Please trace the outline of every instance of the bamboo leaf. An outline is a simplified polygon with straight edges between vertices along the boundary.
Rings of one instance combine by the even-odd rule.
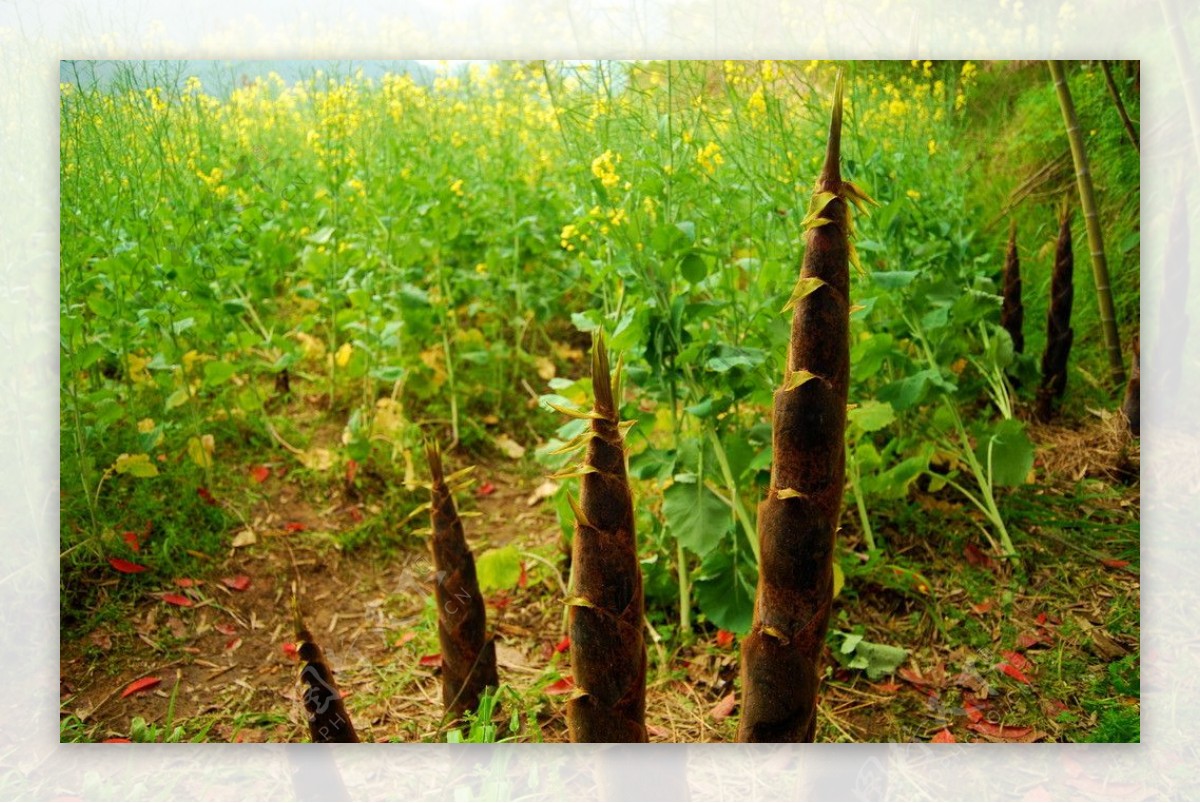
[[[560,480],[581,477],[598,471],[594,466],[583,464],[563,472],[558,473],[551,475],[550,479]]]
[[[787,392],[793,390],[818,377],[814,374],[806,370],[792,371],[788,370],[783,387],[783,391]]]
[[[568,492],[566,495],[568,503],[577,520],[580,525],[591,528],[592,526],[575,497]]]
[[[825,192],[815,193],[811,198],[807,214],[802,222],[802,226],[806,228],[810,228],[812,223],[819,218],[821,214],[831,201],[838,197],[835,193],[826,191]]]
[[[786,305],[782,308],[781,312],[786,312],[792,309],[798,302],[826,284],[826,282],[818,277],[803,277],[798,280]]]
[[[569,417],[576,419],[599,420],[603,420],[604,416],[598,412],[592,411],[582,411],[564,407],[552,402],[546,401],[545,403],[554,410]]]

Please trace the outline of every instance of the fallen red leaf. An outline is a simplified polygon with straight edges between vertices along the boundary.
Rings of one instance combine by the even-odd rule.
[[[200,585],[203,581],[196,580],[191,578],[177,578],[174,582],[178,587],[186,589]]]
[[[1043,712],[1052,719],[1056,718],[1062,713],[1068,710],[1068,706],[1060,700],[1045,700],[1042,705]]]
[[[234,635],[237,631],[237,627],[233,624],[222,622],[214,625],[214,629],[221,634],[229,636]]]
[[[664,728],[651,724],[646,724],[647,735],[653,737],[665,740],[670,737],[670,732]]]
[[[975,723],[982,721],[984,717],[982,711],[970,701],[964,701],[964,713],[970,722]]]
[[[528,583],[528,575],[526,563],[523,561],[520,562],[520,571],[517,585],[520,588],[526,588]]]
[[[932,681],[921,675],[917,670],[906,667],[902,667],[896,672],[901,678],[916,686],[928,687],[934,685]]]
[[[1016,640],[1017,646],[1023,649],[1028,649],[1037,645],[1052,646],[1054,642],[1054,635],[1044,628],[1040,627],[1034,630],[1019,634]]]
[[[1026,726],[1002,726],[987,722],[967,724],[969,730],[994,738],[1006,740],[1020,740],[1034,732],[1033,728]]]
[[[933,736],[930,743],[955,743],[958,741],[948,729],[944,729]]]
[[[345,475],[346,483],[351,484],[354,482],[359,465],[355,459],[349,459],[347,463]]]
[[[554,651],[558,653],[565,653],[570,647],[571,642],[569,635],[565,635],[555,647]]]
[[[442,666],[442,656],[440,653],[423,656],[419,659],[419,666],[438,668]]]
[[[271,471],[267,466],[261,465],[256,465],[251,467],[250,471],[251,479],[256,483],[260,484],[270,477]]]
[[[300,522],[288,522],[284,527],[285,533],[295,533],[304,531],[307,526]]]
[[[358,505],[347,508],[347,512],[349,516],[354,523],[360,523],[364,520],[364,516]]]
[[[1105,566],[1109,568],[1118,569],[1126,567],[1130,565],[1129,560],[1111,559],[1102,559],[1100,562]]]
[[[294,643],[289,642],[281,644],[281,649],[288,658],[292,660],[299,660],[298,646]]]
[[[733,645],[735,638],[732,632],[724,630],[718,630],[716,637],[716,642],[718,646],[724,649],[727,649]]]
[[[963,553],[965,558],[970,565],[981,568],[992,569],[996,567],[996,563],[991,557],[984,552],[974,542],[968,542],[964,548]]]
[[[573,677],[569,676],[565,676],[543,688],[544,693],[552,695],[561,695],[571,693],[574,689]]]
[[[221,582],[228,588],[232,590],[241,592],[246,590],[250,587],[251,579],[248,575],[237,575],[239,576],[223,578]]]
[[[121,697],[125,698],[133,694],[155,687],[161,683],[161,678],[157,677],[144,677],[129,684],[121,693]]]
[[[131,739],[120,737],[112,737],[112,738],[103,739],[102,743],[131,743]]]
[[[975,613],[979,615],[985,614],[992,610],[995,605],[995,601],[992,599],[987,599],[979,603],[971,606],[971,610]]]
[[[1001,655],[1014,667],[1023,671],[1031,669],[1033,665],[1031,661],[1022,654],[1012,651],[1001,651]]]
[[[734,692],[730,692],[710,710],[709,715],[715,721],[720,721],[731,715],[736,705],[736,698]]]
[[[119,558],[109,558],[108,562],[116,571],[127,574],[133,574],[148,571],[148,567]]]
[[[493,494],[496,490],[496,486],[491,482],[489,481],[484,483],[478,488],[477,493],[480,496],[487,496]]]
[[[138,534],[131,531],[127,531],[122,534],[122,539],[130,548],[134,552],[140,552],[140,544]]]
[[[227,642],[224,648],[226,652],[231,652],[236,650],[242,645],[243,641],[241,638],[234,638]]]
[[[511,600],[507,592],[499,592],[488,600],[489,604],[498,610],[503,610],[507,607]]]
[[[1032,681],[1019,669],[1007,662],[1003,662],[997,667],[1002,673],[1020,682],[1032,685]]]
[[[1045,612],[1041,612],[1036,616],[1035,621],[1039,624],[1045,624],[1047,620],[1047,616]]]
[[[193,607],[193,601],[187,597],[179,594],[169,593],[164,593],[159,597],[163,602],[180,607]]]
[[[900,690],[900,685],[896,683],[888,681],[871,685],[872,688],[877,691],[884,694],[894,694]]]
[[[207,488],[201,486],[197,488],[197,493],[206,504],[212,505],[216,505],[217,502],[211,493]]]

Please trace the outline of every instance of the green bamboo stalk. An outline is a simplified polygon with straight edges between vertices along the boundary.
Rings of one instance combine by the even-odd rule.
[[[1089,165],[1080,130],[1078,119],[1061,62],[1052,60],[1047,62],[1056,90],[1074,162],[1081,207],[1084,213],[1102,327],[1113,383],[1117,386],[1123,385],[1126,378],[1115,316],[1107,264]]]

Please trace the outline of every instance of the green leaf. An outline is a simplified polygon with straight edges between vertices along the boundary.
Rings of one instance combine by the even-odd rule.
[[[915,271],[877,271],[870,274],[871,280],[880,287],[886,289],[898,289],[906,286],[916,279],[919,274]]]
[[[236,372],[236,367],[229,362],[221,361],[208,361],[204,365],[205,386],[212,387],[222,384],[230,379]]]
[[[119,456],[112,466],[112,470],[119,474],[145,478],[157,476],[159,472],[148,454],[126,454]]]
[[[887,470],[874,476],[864,477],[862,481],[863,488],[868,494],[884,499],[902,499],[906,497],[912,483],[927,470],[933,449],[928,446],[925,451],[918,455],[906,459]]]
[[[324,226],[305,238],[309,242],[318,245],[322,245],[328,243],[332,236],[335,230],[333,226]]]
[[[663,493],[663,512],[669,531],[685,548],[702,557],[708,554],[720,544],[732,523],[732,510],[701,482],[684,482],[676,481]]]
[[[990,362],[1000,369],[1006,369],[1012,364],[1015,358],[1015,350],[1011,335],[1008,331],[1002,328],[997,328],[991,332],[987,356]]]
[[[509,545],[487,551],[476,557],[476,573],[481,591],[493,591],[511,589],[517,584],[520,576],[520,556],[516,546]]]
[[[600,328],[600,324],[596,313],[590,311],[587,313],[572,313],[571,320],[576,329],[582,332],[593,332]]]
[[[753,368],[763,363],[767,356],[761,349],[727,346],[720,346],[718,355],[708,359],[705,365],[708,370],[720,373],[725,373],[736,367]]]
[[[995,486],[1018,486],[1025,483],[1026,478],[1033,466],[1035,454],[1034,446],[1026,432],[1024,422],[1013,419],[1009,419],[998,423],[989,437],[981,438],[977,452],[977,458],[986,470],[989,444],[991,453],[992,481]]]
[[[936,387],[947,392],[952,392],[957,388],[953,383],[944,379],[936,369],[926,369],[887,385],[880,389],[877,395],[880,400],[890,402],[895,410],[906,410],[924,401],[930,389]]]
[[[847,415],[850,422],[865,433],[874,432],[882,429],[894,422],[896,417],[891,403],[874,400],[866,400],[857,407],[849,411]]]
[[[907,651],[903,648],[866,641],[861,635],[832,631],[830,636],[835,640],[840,639],[842,644],[834,650],[835,657],[846,667],[865,670],[868,679],[875,681],[895,671],[907,658]]]
[[[679,267],[680,273],[684,279],[693,284],[701,282],[708,275],[708,266],[706,260],[700,255],[694,252],[690,252],[681,259]]]
[[[730,549],[719,549],[711,552],[704,560],[694,585],[695,599],[701,611],[716,627],[741,635],[746,634],[751,627],[757,580],[755,568],[747,563],[744,550],[740,560],[735,559],[736,553]]]
[[[186,403],[190,397],[188,390],[183,387],[173,392],[167,399],[164,405],[165,410],[169,411]]]

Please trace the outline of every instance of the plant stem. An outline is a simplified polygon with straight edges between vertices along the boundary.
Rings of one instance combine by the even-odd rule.
[[[1057,92],[1075,167],[1079,196],[1086,223],[1101,323],[1113,384],[1123,386],[1126,379],[1115,316],[1107,264],[1088,160],[1076,112],[1061,62],[1052,60],[1047,62]]]
[[[750,520],[742,505],[736,484],[731,471],[725,451],[714,429],[709,429],[708,432],[714,448],[714,452],[730,495],[730,501],[735,515],[742,527],[751,546],[757,565],[760,561],[759,542],[754,524]]]
[[[1108,90],[1113,100],[1126,132],[1134,148],[1140,153],[1140,147],[1138,136],[1121,97],[1112,74],[1111,68],[1108,61],[1100,61]]]
[[[860,519],[863,534],[869,552],[874,552],[877,548],[861,488],[861,481],[860,474],[856,459],[852,455],[847,444],[847,458],[846,463],[849,473],[851,487]]]

